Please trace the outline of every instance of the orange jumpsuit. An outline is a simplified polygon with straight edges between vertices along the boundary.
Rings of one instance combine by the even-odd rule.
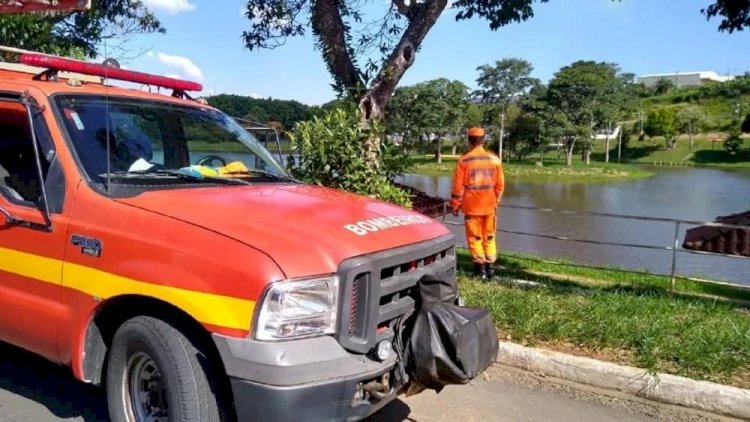
[[[497,156],[487,151],[481,146],[477,146],[460,158],[455,171],[452,189],[451,208],[455,211],[461,209],[465,216],[465,227],[468,246],[472,257],[472,261],[476,264],[492,264],[497,260],[496,231],[496,220],[498,208],[504,189],[504,178],[502,164]]]

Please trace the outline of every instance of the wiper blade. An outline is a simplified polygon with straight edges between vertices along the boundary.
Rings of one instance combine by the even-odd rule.
[[[293,178],[288,176],[280,175],[263,170],[257,169],[249,169],[248,172],[250,174],[260,175],[262,176],[279,180],[294,182],[299,182]]]
[[[126,171],[113,172],[109,175],[121,178],[149,178],[172,177],[193,182],[218,183],[228,185],[251,185],[252,183],[239,179],[207,176],[198,176],[186,173],[176,170],[167,170],[163,169],[157,170],[150,170]],[[100,175],[101,177],[106,178],[107,174],[105,173]]]
[[[231,185],[251,185],[251,183],[240,179],[231,178],[200,175],[200,176],[185,173],[178,170],[156,170],[151,173],[174,176],[184,180],[213,182]]]

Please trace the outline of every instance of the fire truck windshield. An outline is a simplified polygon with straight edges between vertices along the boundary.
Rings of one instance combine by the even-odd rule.
[[[54,97],[54,102],[65,130],[79,161],[90,179],[96,183],[106,183],[109,175],[116,174],[132,177],[149,174],[195,175],[197,180],[203,176],[240,178],[257,174],[287,178],[284,170],[261,143],[232,119],[219,111],[199,106],[186,106],[165,102],[131,98],[91,95],[59,95]]]

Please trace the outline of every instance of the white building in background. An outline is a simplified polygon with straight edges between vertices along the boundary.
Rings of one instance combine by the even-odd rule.
[[[680,72],[642,75],[637,78],[637,82],[650,87],[654,86],[660,79],[665,79],[671,81],[676,87],[700,86],[712,83],[716,83],[725,82],[734,79],[734,76],[723,76],[713,71],[699,71],[697,72]]]

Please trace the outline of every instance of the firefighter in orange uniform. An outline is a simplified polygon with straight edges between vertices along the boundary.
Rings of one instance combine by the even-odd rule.
[[[494,274],[494,264],[497,258],[496,233],[497,214],[504,188],[504,178],[502,165],[500,159],[494,154],[484,149],[485,133],[482,128],[470,128],[467,133],[470,151],[461,156],[455,170],[452,189],[451,209],[454,216],[458,215],[459,210],[464,213],[466,236],[474,267],[474,275],[486,279],[492,278]]]

